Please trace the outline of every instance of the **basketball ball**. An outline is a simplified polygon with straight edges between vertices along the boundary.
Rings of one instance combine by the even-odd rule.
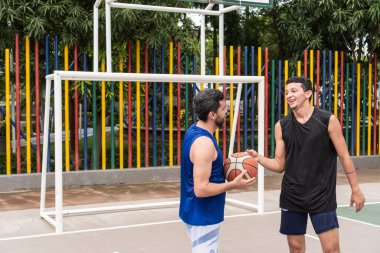
[[[238,152],[233,154],[226,159],[224,163],[224,175],[226,180],[230,182],[234,180],[234,178],[240,174],[245,170],[247,171],[247,172],[244,177],[245,179],[249,179],[257,176],[257,171],[258,165],[256,160],[245,152]]]

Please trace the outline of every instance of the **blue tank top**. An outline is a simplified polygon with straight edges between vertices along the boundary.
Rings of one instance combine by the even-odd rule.
[[[181,164],[181,185],[180,190],[181,190],[179,214],[180,218],[186,223],[192,225],[202,226],[216,224],[222,222],[224,219],[225,193],[222,193],[215,196],[200,198],[195,196],[194,190],[193,171],[193,164],[190,158],[190,150],[193,143],[196,139],[202,136],[208,136],[213,142],[218,154],[216,159],[212,164],[212,169],[209,181],[213,183],[224,183],[225,181],[223,174],[223,157],[220,149],[217,144],[216,139],[208,131],[193,124],[187,131],[185,135],[182,149]]]

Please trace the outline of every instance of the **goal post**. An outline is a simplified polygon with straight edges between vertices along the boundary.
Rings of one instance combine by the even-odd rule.
[[[46,85],[44,127],[43,156],[42,169],[40,212],[40,216],[55,227],[56,233],[63,233],[63,216],[67,214],[74,214],[122,210],[137,210],[151,208],[161,208],[179,205],[179,201],[153,202],[142,204],[88,208],[65,209],[63,205],[63,174],[62,127],[62,81],[68,80],[71,81],[119,81],[142,82],[157,82],[168,83],[172,82],[189,83],[230,83],[237,84],[237,92],[236,96],[233,123],[233,127],[230,137],[229,155],[233,152],[233,144],[235,140],[236,127],[238,118],[238,113],[243,83],[258,83],[258,153],[264,153],[264,107],[265,101],[264,90],[264,77],[260,76],[232,76],[200,75],[154,74],[115,73],[64,71],[55,71],[54,74],[46,75]],[[55,204],[52,211],[46,211],[46,181],[47,173],[48,137],[49,133],[48,126],[51,95],[54,100],[54,119],[55,171],[54,175],[55,181]],[[257,180],[258,184],[258,203],[254,204],[229,198],[227,198],[227,203],[238,205],[244,207],[257,209],[258,213],[264,213],[264,168],[259,164]],[[54,91],[53,96],[50,90],[53,81]]]

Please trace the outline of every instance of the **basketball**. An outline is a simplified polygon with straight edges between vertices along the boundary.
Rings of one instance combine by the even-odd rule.
[[[257,171],[258,165],[256,160],[245,152],[238,152],[233,154],[226,159],[224,163],[224,171],[223,169],[225,179],[230,182],[234,180],[234,178],[240,174],[245,170],[247,171],[246,175],[244,177],[245,179],[249,179],[257,176]]]

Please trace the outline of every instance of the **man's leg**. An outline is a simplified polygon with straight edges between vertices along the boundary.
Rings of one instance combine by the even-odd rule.
[[[307,222],[308,214],[302,212],[290,211],[282,209],[281,212],[281,218],[280,233],[286,235],[287,235],[288,246],[291,253],[304,253],[306,248],[305,243],[305,237]]]
[[[337,217],[336,210],[331,211],[319,213],[310,214],[311,221],[313,225],[315,232],[318,234],[322,248],[324,253],[340,253],[339,238],[339,229],[338,231],[339,226]]]
[[[325,232],[318,235],[319,237],[323,252],[326,253],[338,253],[340,252],[339,239],[339,230],[336,228]]]
[[[303,235],[288,235],[287,237],[289,248],[289,252],[292,253],[304,253],[306,249],[305,242],[305,236]]]
[[[192,247],[192,253],[218,253],[219,251],[219,244],[220,228],[220,224],[211,225],[203,226],[196,226],[188,225],[187,223],[187,231],[191,241]]]

